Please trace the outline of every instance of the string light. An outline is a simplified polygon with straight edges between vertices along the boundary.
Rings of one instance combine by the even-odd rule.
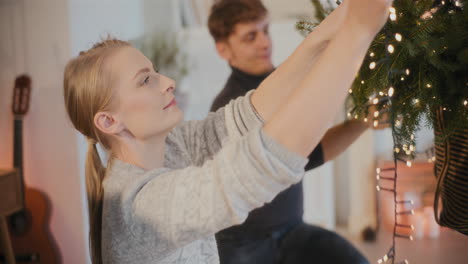
[[[375,55],[375,53],[371,52],[370,55],[370,57],[374,57]]]
[[[464,106],[467,106],[468,104],[468,100],[465,100],[463,103]]]
[[[409,69],[405,69],[407,70],[405,71],[407,75],[410,75],[410,70]]]
[[[398,204],[405,204],[410,203],[408,204],[414,205],[414,201],[412,200],[404,200],[402,201],[397,201]]]
[[[374,113],[374,117],[377,118],[379,115],[380,114],[379,111],[375,111]]]
[[[379,99],[378,98],[374,98],[372,102],[374,103],[372,104],[378,104],[379,103]]]
[[[364,118],[364,122],[368,123],[366,122],[368,122],[368,118]]]
[[[395,179],[390,177],[386,177],[378,175],[376,177],[377,180],[382,180],[395,181]]]
[[[397,212],[397,215],[414,215],[414,210],[412,209],[410,210],[404,210],[406,211]]]
[[[390,20],[395,21],[396,21],[397,18],[396,13],[396,9],[393,7],[391,7],[389,8],[390,12]]]
[[[377,191],[385,191],[395,193],[395,190],[394,189],[386,188],[382,187],[377,185],[376,187]]]
[[[399,42],[403,41],[402,40],[402,35],[398,33],[395,34],[395,39]]]
[[[408,167],[412,167],[412,162],[411,161],[407,161],[406,164]]]
[[[406,79],[403,77],[401,77],[401,81],[404,81]]]
[[[396,226],[404,228],[407,228],[413,230],[415,229],[413,225],[398,224]]]
[[[371,62],[369,66],[369,67],[371,70],[375,69],[376,65],[376,63],[375,62]]]
[[[378,127],[379,123],[378,119],[377,121],[376,119],[373,123],[374,128],[375,127]]]
[[[351,113],[348,112],[347,114],[348,118],[351,118],[352,114],[351,116]]]
[[[388,45],[387,49],[389,53],[392,53],[390,54],[394,53],[394,46],[390,44],[391,45]]]
[[[427,88],[431,88],[432,86],[432,85],[428,83],[426,86]]]
[[[391,98],[393,96],[394,92],[395,91],[393,87],[390,87],[388,91],[388,94]]]
[[[365,81],[363,80],[362,79],[361,84],[365,84]]]
[[[383,96],[384,94],[381,90],[379,93],[380,96]]]
[[[349,94],[352,94],[353,90],[351,89],[348,90]]]

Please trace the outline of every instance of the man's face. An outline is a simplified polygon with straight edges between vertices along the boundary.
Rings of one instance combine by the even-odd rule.
[[[257,21],[244,23],[239,23],[235,25],[233,32],[225,41],[221,41],[217,43],[218,53],[229,62],[229,64],[247,73],[257,75],[264,74],[273,70],[273,65],[271,60],[272,42],[269,33],[269,22],[267,18],[264,18]]]

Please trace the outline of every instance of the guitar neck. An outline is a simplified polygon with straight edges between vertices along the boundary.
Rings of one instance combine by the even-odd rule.
[[[14,169],[15,167],[18,171],[23,189],[24,189],[23,168],[23,143],[22,138],[23,140],[22,127],[22,121],[23,121],[21,117],[15,116],[14,125],[14,146],[13,161]]]

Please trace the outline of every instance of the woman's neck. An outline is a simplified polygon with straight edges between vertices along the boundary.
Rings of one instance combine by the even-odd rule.
[[[164,167],[165,153],[165,142],[166,136],[162,137],[154,138],[148,140],[126,139],[121,145],[120,151],[115,154],[116,158],[120,160],[137,166],[146,170],[149,170]]]

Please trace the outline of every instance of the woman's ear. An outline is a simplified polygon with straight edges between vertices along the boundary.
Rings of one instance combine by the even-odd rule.
[[[102,132],[106,134],[115,135],[116,135],[122,132],[125,128],[123,124],[120,120],[110,113],[108,112],[99,112],[95,115],[94,119],[94,123],[97,128]]]

